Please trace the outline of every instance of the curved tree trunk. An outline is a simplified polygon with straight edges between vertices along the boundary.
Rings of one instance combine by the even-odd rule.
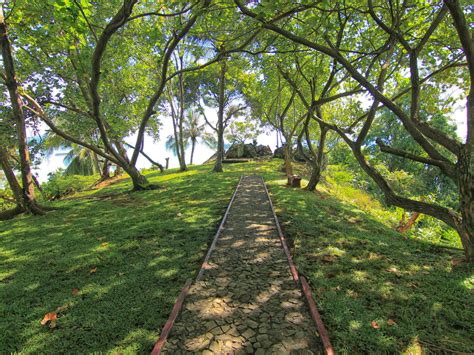
[[[138,169],[133,166],[131,166],[124,170],[128,173],[132,180],[133,186],[133,190],[136,191],[148,190],[152,188],[152,186],[146,178],[145,176],[140,173]]]
[[[287,140],[284,146],[284,161],[285,171],[286,175],[293,175],[292,157],[291,146],[291,145],[288,140]]]
[[[460,206],[462,218],[462,222],[457,229],[461,239],[466,258],[469,261],[474,262],[474,148],[468,144],[465,144],[461,150],[457,165],[458,175],[458,181],[460,196]]]
[[[193,163],[194,150],[195,150],[196,139],[192,139],[191,155],[190,158],[190,165],[194,164]]]
[[[321,168],[319,163],[315,160],[312,163],[312,170],[308,185],[304,188],[308,191],[314,191],[320,181],[321,175]]]
[[[5,70],[5,82],[9,93],[13,114],[16,124],[22,183],[23,187],[22,192],[23,207],[29,212],[36,214],[44,214],[44,212],[39,206],[36,201],[32,172],[30,163],[30,159],[27,141],[26,126],[23,108],[23,103],[19,94],[11,48],[8,36],[6,23],[3,15],[3,11],[0,8],[0,31],[3,63]]]
[[[305,189],[309,191],[314,191],[320,181],[321,177],[321,173],[323,166],[324,151],[326,136],[327,136],[328,128],[329,127],[320,125],[320,136],[317,153],[315,157],[313,157],[312,166],[312,171],[310,179],[308,184]]]
[[[224,147],[224,120],[225,98],[225,77],[227,68],[225,59],[221,61],[221,70],[219,82],[219,94],[218,98],[219,102],[218,112],[217,131],[218,138],[217,143],[217,152],[216,161],[213,170],[215,172],[223,172]]]
[[[22,189],[13,171],[13,169],[9,161],[9,154],[3,149],[5,148],[0,147],[0,165],[1,165],[8,183],[13,193],[14,198],[16,203],[19,208],[24,210],[23,205]]]

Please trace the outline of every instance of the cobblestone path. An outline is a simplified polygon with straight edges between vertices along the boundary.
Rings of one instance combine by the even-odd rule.
[[[304,297],[298,285],[292,278],[287,260],[280,242],[269,202],[261,178],[256,176],[246,176],[242,180],[215,248],[211,255],[208,266],[201,279],[192,285],[162,353],[173,354],[191,352],[207,354],[241,353],[268,354],[266,353],[301,354],[322,353],[319,337],[306,305]]]

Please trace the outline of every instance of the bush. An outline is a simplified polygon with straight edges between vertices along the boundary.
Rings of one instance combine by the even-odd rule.
[[[12,191],[8,188],[2,189],[0,187],[0,212],[15,207],[15,204],[13,195]]]
[[[78,175],[74,175],[64,176],[62,171],[64,170],[60,169],[55,172],[49,174],[47,183],[43,184],[43,188],[44,194],[47,199],[52,200],[60,198],[89,188],[94,181],[96,177]]]

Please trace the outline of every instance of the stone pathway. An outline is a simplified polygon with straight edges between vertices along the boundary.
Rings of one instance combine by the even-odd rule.
[[[226,353],[252,353],[257,354],[278,353],[307,354],[323,352],[316,328],[311,318],[299,285],[292,278],[287,260],[280,242],[269,202],[261,178],[256,176],[246,176],[242,180],[215,248],[211,255],[208,266],[201,279],[192,285],[162,353],[172,354],[194,352],[205,354]]]

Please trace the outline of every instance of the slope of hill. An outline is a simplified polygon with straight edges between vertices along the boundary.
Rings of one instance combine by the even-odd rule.
[[[143,352],[151,349],[185,280],[195,274],[241,174],[256,173],[265,178],[286,234],[292,243],[292,250],[299,270],[308,277],[336,352],[404,352],[425,350],[435,352],[474,352],[473,329],[474,320],[473,277],[471,265],[455,265],[451,262],[462,257],[462,250],[443,247],[433,242],[404,237],[391,228],[397,219],[396,213],[386,210],[364,192],[353,190],[348,198],[349,188],[333,178],[318,194],[284,187],[285,178],[278,172],[281,162],[277,160],[264,163],[233,164],[222,174],[210,174],[210,166],[197,166],[184,173],[169,171],[164,174],[151,172],[146,176],[161,189],[131,194],[127,178],[101,189],[83,192],[54,203],[58,210],[39,217],[23,216],[0,224],[0,291],[2,308],[0,312],[0,352],[76,352],[80,350],[112,352]],[[39,322],[52,311],[58,319],[43,326]]]

